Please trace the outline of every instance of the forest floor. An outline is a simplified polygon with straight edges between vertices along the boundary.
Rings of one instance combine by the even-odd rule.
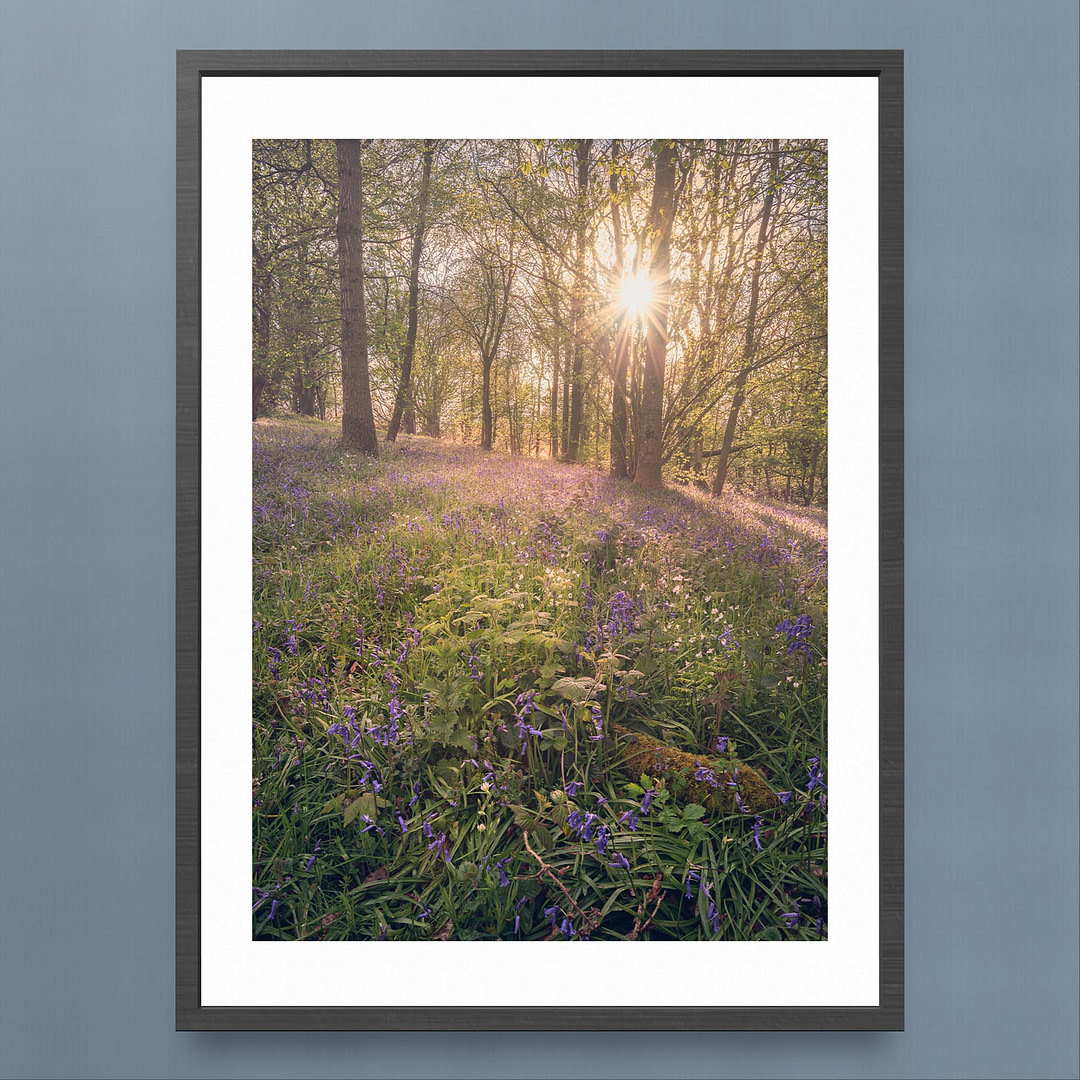
[[[375,462],[341,452],[336,425],[290,419],[257,422],[253,429],[253,935],[259,939],[522,940],[819,939],[827,934],[826,850],[827,530],[825,515],[731,493],[719,500],[686,487],[646,492],[586,467],[508,456],[419,437],[403,437]]]

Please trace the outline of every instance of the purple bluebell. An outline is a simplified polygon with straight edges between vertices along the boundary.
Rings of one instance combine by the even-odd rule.
[[[449,847],[449,843],[445,833],[440,832],[434,840],[428,847],[432,851],[448,865],[451,861]]]
[[[712,925],[712,930],[714,934],[719,932],[719,914],[715,903],[711,899],[708,908],[707,916]]]
[[[636,831],[639,817],[638,813],[634,811],[626,811],[619,819],[619,824],[625,824],[630,831]]]
[[[630,865],[625,856],[620,853],[616,852],[613,857],[612,861],[609,865],[614,868],[623,869],[628,870]]]
[[[699,766],[695,771],[693,775],[695,780],[706,782],[710,787],[717,788],[719,784],[715,771],[704,766]]]
[[[568,798],[574,798],[580,792],[584,785],[579,781],[572,781],[566,785],[564,791]]]
[[[760,830],[762,822],[762,817],[758,814],[753,821],[753,837],[757,850],[762,850],[762,846],[760,836]]]

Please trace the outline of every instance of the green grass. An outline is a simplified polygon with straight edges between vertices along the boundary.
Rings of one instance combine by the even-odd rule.
[[[719,502],[685,488],[647,494],[588,470],[410,437],[372,463],[340,452],[331,424],[267,421],[256,424],[253,527],[253,934],[263,940],[817,939],[827,933],[826,816],[822,786],[808,782],[826,763],[826,531],[823,515],[731,496]],[[743,762],[791,799],[761,814],[713,811],[684,801],[685,777],[627,776],[615,723],[715,760],[720,784]]]

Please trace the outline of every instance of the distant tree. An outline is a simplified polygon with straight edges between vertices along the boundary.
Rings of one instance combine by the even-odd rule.
[[[407,433],[415,433],[415,424],[411,402],[411,380],[418,319],[419,276],[430,193],[430,181],[436,141],[425,140],[422,155],[422,174],[417,202],[417,218],[413,230],[409,280],[407,333],[403,351],[400,375],[393,412],[386,437],[389,442],[395,442],[404,415],[408,414]]]

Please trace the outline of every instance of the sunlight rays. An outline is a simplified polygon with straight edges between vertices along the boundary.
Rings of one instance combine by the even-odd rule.
[[[619,288],[618,299],[620,307],[626,310],[634,320],[646,318],[655,300],[655,290],[649,274],[647,270],[640,270],[633,274],[625,274]]]

